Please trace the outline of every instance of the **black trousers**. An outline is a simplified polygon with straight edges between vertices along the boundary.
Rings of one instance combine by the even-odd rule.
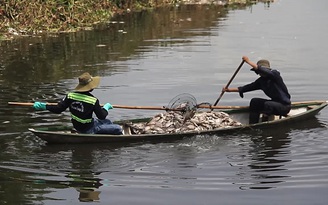
[[[286,116],[289,112],[291,108],[291,106],[290,105],[286,105],[278,102],[266,99],[258,98],[252,98],[250,102],[250,108],[249,123],[251,124],[260,122],[259,121],[259,117],[261,113],[262,113],[269,116],[270,115],[279,115]]]

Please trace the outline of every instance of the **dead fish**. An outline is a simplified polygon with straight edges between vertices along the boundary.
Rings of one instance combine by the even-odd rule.
[[[160,113],[156,115],[147,123],[139,123],[131,124],[130,126],[134,133],[158,134],[169,133],[182,133],[209,130],[228,127],[235,126],[240,126],[242,124],[230,118],[228,114],[223,112],[211,112],[213,111],[205,112],[198,112],[200,113],[192,112],[188,113],[186,116],[185,113],[169,111],[165,113]]]

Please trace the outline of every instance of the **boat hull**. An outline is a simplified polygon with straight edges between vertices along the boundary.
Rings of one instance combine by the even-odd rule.
[[[272,128],[276,129],[279,126],[286,126],[293,123],[303,121],[313,117],[318,114],[321,110],[327,106],[327,101],[310,101],[312,102],[296,103],[292,104],[292,109],[289,116],[273,120],[254,124],[248,124],[248,109],[244,108],[221,110],[228,113],[232,119],[236,120],[242,123],[242,126],[228,127],[217,129],[202,131],[196,132],[198,131],[183,133],[151,134],[127,135],[129,134],[121,135],[91,134],[71,133],[67,127],[61,127],[37,129],[30,128],[29,130],[38,137],[50,144],[59,144],[100,143],[123,142],[148,141],[154,141],[179,139],[199,135],[221,135],[248,129],[261,129]],[[139,119],[131,120],[132,122],[137,121],[137,122],[148,121],[149,117],[144,119]],[[117,123],[125,124],[123,120]]]

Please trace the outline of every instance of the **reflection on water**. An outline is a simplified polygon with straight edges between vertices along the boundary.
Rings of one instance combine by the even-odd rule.
[[[129,71],[122,69],[117,70],[111,64],[118,60],[124,60],[132,58],[137,58],[145,52],[150,51],[142,48],[153,45],[159,48],[164,47],[170,47],[174,44],[191,41],[187,38],[197,36],[204,36],[204,32],[213,26],[217,26],[217,20],[226,17],[228,10],[221,7],[193,6],[185,6],[187,7],[167,8],[162,8],[155,11],[157,12],[143,11],[139,13],[132,13],[122,16],[118,16],[110,22],[93,31],[86,31],[68,34],[60,34],[55,37],[25,38],[17,40],[13,42],[9,41],[1,42],[0,50],[1,62],[1,74],[0,78],[3,85],[13,86],[14,85],[18,86],[35,85],[41,83],[57,82],[63,79],[72,79],[79,75],[81,72],[88,71],[92,73],[100,74],[108,70],[112,71],[112,73]]]
[[[252,170],[244,170],[237,173],[239,177],[249,179],[245,182],[241,182],[234,183],[239,185],[241,190],[250,189],[267,189],[276,188],[279,183],[283,183],[291,177],[286,166],[292,159],[290,146],[294,133],[300,131],[305,132],[308,130],[320,128],[326,127],[315,118],[311,120],[297,123],[287,127],[279,127],[279,129],[260,130],[256,130],[249,136],[252,142],[249,147],[248,154],[251,158],[241,165],[245,168],[246,166]]]

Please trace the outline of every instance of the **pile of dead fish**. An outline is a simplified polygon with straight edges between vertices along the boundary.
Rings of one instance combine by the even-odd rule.
[[[230,118],[228,114],[223,112],[207,112],[195,113],[190,119],[186,119],[184,115],[179,112],[169,111],[171,112],[162,113],[158,114],[152,118],[149,122],[145,123],[129,123],[128,125],[131,129],[134,134],[152,134],[175,133],[182,133],[198,131],[202,131],[235,126],[241,126],[242,124]]]

